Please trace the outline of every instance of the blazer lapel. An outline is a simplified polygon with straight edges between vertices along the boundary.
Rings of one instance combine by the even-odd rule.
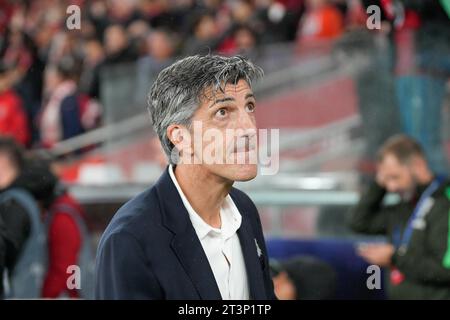
[[[258,248],[256,244],[256,240],[250,224],[248,220],[248,215],[245,211],[244,207],[232,196],[233,200],[242,216],[242,220],[241,227],[239,228],[237,233],[240,241],[241,247],[245,262],[250,291],[251,299],[258,300],[262,300],[267,299],[264,283],[264,279],[262,269],[263,256],[258,257]]]
[[[172,181],[167,169],[157,182],[156,186],[161,207],[162,219],[166,227],[174,233],[174,237],[171,244],[172,248],[196,289],[201,299],[217,300],[221,299],[221,295],[211,268],[200,242],[189,218],[188,213],[184,206],[176,188]]]
[[[176,234],[172,243],[172,248],[192,281],[202,299],[214,300],[218,300],[222,299],[221,295],[209,263],[197,236],[194,231],[183,234]]]

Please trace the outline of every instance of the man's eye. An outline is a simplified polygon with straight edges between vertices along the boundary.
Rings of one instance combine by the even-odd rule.
[[[216,116],[221,117],[221,118],[226,117],[227,113],[228,113],[226,109],[224,108],[222,108],[216,111]]]
[[[248,104],[245,109],[247,112],[254,112],[255,110],[255,105],[253,104]]]

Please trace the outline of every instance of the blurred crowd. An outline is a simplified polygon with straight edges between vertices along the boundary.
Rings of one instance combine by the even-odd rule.
[[[77,135],[98,126],[101,122],[100,89],[100,74],[102,69],[109,66],[129,62],[138,62],[140,72],[158,72],[178,56],[212,52],[229,55],[238,54],[255,57],[262,46],[275,43],[300,41],[307,42],[336,38],[352,26],[365,24],[364,5],[358,0],[193,0],[95,0],[91,1],[27,0],[20,1],[0,0],[0,128],[0,133],[11,135],[24,146],[50,148],[60,141]],[[70,30],[66,24],[71,12],[67,12],[68,5],[77,5],[80,9],[80,28]]]
[[[145,79],[148,73],[156,74],[177,57],[194,54],[217,53],[227,55],[241,54],[256,60],[262,49],[271,44],[292,43],[304,48],[338,38],[350,30],[365,29],[367,19],[366,8],[374,3],[381,8],[381,32],[393,34],[391,30],[411,29],[418,30],[424,22],[448,21],[446,8],[437,1],[393,0],[380,1],[376,0],[93,0],[89,1],[29,0],[16,1],[0,0],[0,134],[11,135],[25,147],[51,148],[57,143],[97,127],[102,123],[101,73],[109,67],[125,63],[137,63],[137,77]],[[76,5],[80,9],[79,28],[72,29],[68,24],[68,18],[77,13],[66,9],[71,5]],[[409,68],[408,59],[402,57],[402,62],[396,68]],[[405,42],[407,37],[403,36],[394,41]],[[152,84],[144,81],[145,88]]]

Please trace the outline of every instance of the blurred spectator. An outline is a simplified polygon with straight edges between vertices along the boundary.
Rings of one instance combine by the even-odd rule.
[[[180,1],[156,0],[141,0],[139,8],[144,20],[148,22],[151,28],[157,29],[161,28],[170,30],[174,32],[182,32],[185,25],[185,21],[192,12],[190,11],[194,5],[192,0]]]
[[[106,57],[105,61],[105,65],[110,65],[134,61],[137,57],[136,53],[131,45],[127,34],[125,28],[118,24],[109,26],[105,31],[104,41]]]
[[[26,130],[30,131],[27,143],[37,140],[37,134],[36,130],[33,126],[33,120],[39,110],[42,96],[43,76],[43,72],[45,65],[39,55],[38,48],[31,37],[25,33],[19,30],[12,30],[8,29],[5,33],[4,37],[5,41],[5,46],[3,54],[1,56],[1,61],[6,65],[10,67],[10,85],[20,97],[22,101],[29,128]]]
[[[219,31],[216,22],[214,14],[210,13],[201,13],[196,17],[192,27],[193,31],[191,37],[187,39],[186,43],[184,45],[184,54],[187,55],[194,54],[202,52],[206,50],[206,52],[217,49],[219,45],[223,40],[222,38],[218,37]]]
[[[379,152],[377,175],[361,198],[357,206],[352,210],[353,216],[351,223],[352,229],[360,233],[387,235],[389,243],[375,244],[367,244],[359,248],[358,253],[370,263],[390,268],[390,279],[388,287],[388,296],[392,299],[450,299],[450,246],[448,242],[450,235],[449,225],[450,199],[450,182],[447,178],[435,175],[429,168],[421,147],[415,140],[403,135],[397,135],[387,140]],[[385,204],[384,199],[387,192],[399,194],[400,200],[393,204]]]
[[[109,5],[108,16],[112,24],[120,24],[124,26],[129,26],[131,23],[139,18],[139,13],[137,10],[137,6],[138,0],[110,0]]]
[[[330,0],[306,0],[306,11],[302,20],[301,19],[300,28],[298,33],[299,41],[302,43],[308,43],[316,41],[333,39],[340,36],[344,30],[344,20],[341,12],[332,4]]]
[[[21,99],[12,88],[10,73],[11,71],[4,65],[0,63],[0,135],[12,136],[16,141],[24,146],[28,146],[31,138],[27,116],[23,109],[23,105]]]
[[[137,58],[137,48],[133,46],[124,27],[118,24],[111,25],[106,28],[103,41],[105,56],[103,60],[93,71],[91,86],[89,90],[90,96],[97,99],[101,99],[101,91],[100,93],[102,75],[105,71],[107,69],[117,65],[134,62]]]
[[[231,3],[231,16],[234,22],[238,23],[239,24],[249,23],[249,21],[253,19],[254,15],[254,7],[252,1],[244,0],[238,0]]]
[[[275,294],[279,300],[326,300],[334,298],[337,284],[337,275],[335,270],[328,264],[314,257],[306,256],[299,256],[283,261],[271,260],[271,269],[273,273],[272,280],[273,278]]]
[[[127,28],[127,32],[133,47],[136,48],[137,55],[140,56],[145,53],[145,43],[147,34],[150,32],[150,27],[148,23],[146,21],[142,20],[138,20],[134,22]]]
[[[256,0],[258,22],[253,26],[261,37],[264,43],[276,43],[295,40],[299,21],[304,11],[304,1],[290,1],[296,4],[291,4],[286,1],[286,3],[274,0]]]
[[[146,39],[146,52],[145,50],[146,56],[140,61],[149,61],[151,60],[157,63],[159,63],[165,66],[167,63],[167,61],[173,59],[176,47],[176,40],[173,34],[163,29],[156,29],[149,34]]]
[[[241,55],[254,60],[258,59],[258,36],[254,30],[250,26],[246,25],[238,25],[233,31],[229,45],[228,49],[230,54]]]
[[[145,105],[148,91],[152,83],[161,70],[170,65],[173,60],[177,42],[174,36],[170,31],[163,29],[156,29],[147,35],[145,43],[145,56],[141,57],[137,62],[137,89],[135,95],[136,102],[140,105]]]
[[[43,233],[39,208],[32,196],[24,188],[20,187],[18,181],[24,167],[23,150],[10,138],[0,138],[0,245],[0,273],[4,281],[0,281],[0,297],[27,298],[35,298],[39,296],[39,292],[42,281],[42,273],[44,266],[44,257],[43,253],[44,245],[42,238]]]
[[[80,91],[86,93],[91,97],[98,98],[99,96],[98,87],[99,89],[99,82],[98,73],[105,56],[104,49],[100,41],[94,38],[89,38],[91,39],[86,40],[84,48],[84,54],[83,69],[80,78]]]
[[[230,38],[238,25],[235,23],[230,24],[232,25],[226,26],[226,30],[221,30],[216,18],[216,14],[212,12],[208,12],[200,11],[194,19],[192,27],[192,35],[188,38],[186,40],[183,45],[183,55],[203,54],[207,54],[215,51],[224,54],[230,54],[234,47],[234,43]]]
[[[93,294],[87,281],[92,273],[93,256],[90,247],[90,240],[85,223],[85,214],[83,208],[68,192],[51,170],[48,162],[35,158],[31,158],[26,165],[16,184],[31,192],[42,208],[42,217],[47,227],[47,243],[48,265],[40,295],[45,298],[53,298],[64,297],[77,298],[81,297],[86,298],[92,297]],[[67,280],[70,275],[67,271],[70,265],[76,265],[80,267],[82,279],[82,291],[67,288]]]
[[[47,100],[41,111],[41,115],[39,121],[40,125],[41,145],[47,148],[51,148],[57,143],[61,141],[77,135],[84,131],[81,121],[80,108],[80,103],[77,96],[77,81],[79,73],[79,67],[76,62],[72,57],[66,57],[56,66],[47,67],[45,81],[45,92]]]

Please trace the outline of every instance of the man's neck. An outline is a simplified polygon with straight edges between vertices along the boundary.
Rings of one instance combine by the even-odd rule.
[[[233,183],[214,174],[207,170],[202,165],[188,164],[175,166],[174,168],[174,174],[181,189],[192,207],[200,216],[204,221],[213,227],[217,228],[221,228],[220,212],[220,208],[225,198],[228,194],[231,188]]]

